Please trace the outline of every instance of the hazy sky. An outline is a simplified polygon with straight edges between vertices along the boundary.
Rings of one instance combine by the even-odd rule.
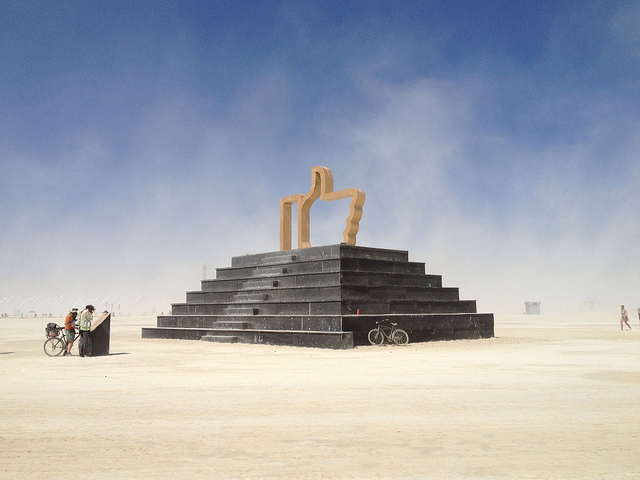
[[[368,194],[357,240],[359,245],[407,250],[412,261],[426,262],[426,272],[442,274],[445,286],[460,286],[462,299],[476,299],[481,312],[520,313],[526,301],[542,301],[542,312],[582,309],[586,299],[596,302],[615,319],[621,302],[634,310],[640,303],[640,1],[625,1],[263,1],[1,1],[0,12],[0,312],[13,308],[59,310],[90,301],[158,313],[185,299],[186,290],[198,290],[205,264],[211,278],[235,256],[279,249],[279,197],[309,191],[312,165],[323,165],[333,170],[336,189],[360,187]],[[348,201],[312,207],[312,245],[341,242]]]

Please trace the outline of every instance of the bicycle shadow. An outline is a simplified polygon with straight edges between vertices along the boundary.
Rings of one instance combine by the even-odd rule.
[[[114,353],[110,353],[106,354],[104,353],[92,355],[84,355],[87,357],[107,357],[124,355],[128,355],[131,353],[127,352],[118,352]],[[74,356],[78,356],[80,355],[74,354]]]

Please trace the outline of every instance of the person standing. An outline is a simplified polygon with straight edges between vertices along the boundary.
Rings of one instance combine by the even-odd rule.
[[[71,351],[75,337],[75,324],[78,312],[78,308],[73,308],[70,312],[65,319],[65,334],[67,342],[67,347],[63,355],[72,355]]]
[[[624,306],[625,305],[621,305],[621,321],[620,319],[621,330],[623,330],[623,324],[626,324],[628,327],[631,331],[631,327],[628,320],[628,314]]]
[[[93,315],[92,315],[95,309],[92,305],[87,305],[80,315],[79,326],[80,331],[79,354],[82,357],[87,356],[91,356],[91,340],[90,333]]]
[[[638,307],[637,312],[638,312],[639,322],[640,320],[640,307]]]

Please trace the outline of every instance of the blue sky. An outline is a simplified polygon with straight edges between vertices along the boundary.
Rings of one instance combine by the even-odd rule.
[[[212,277],[216,267],[229,267],[231,256],[278,250],[279,197],[308,191],[312,165],[323,165],[333,170],[336,188],[360,187],[367,193],[358,245],[408,250],[411,260],[425,262],[427,272],[442,274],[445,285],[461,287],[461,298],[477,300],[480,312],[520,313],[526,301],[541,301],[543,312],[581,310],[588,299],[615,316],[622,302],[633,308],[640,306],[640,161],[640,5],[637,1],[349,2],[96,1],[30,2],[4,0],[0,8],[0,310],[72,306],[74,302],[121,303],[120,308],[160,313],[198,287],[204,264]],[[312,208],[312,244],[340,243],[347,205],[336,202]]]

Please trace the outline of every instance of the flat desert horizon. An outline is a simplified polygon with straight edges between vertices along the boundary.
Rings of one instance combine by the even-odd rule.
[[[43,350],[45,324],[61,318],[3,318],[0,333],[0,384],[2,421],[0,425],[0,477],[8,479],[173,479],[177,478],[264,479],[623,479],[640,478],[640,326],[636,315],[631,315],[632,330],[620,331],[618,311],[607,313],[577,313],[561,315],[495,315],[495,338],[417,343],[405,347],[367,346],[349,350],[336,350],[141,338],[141,327],[155,326],[155,317],[116,317],[112,319],[110,355],[99,357],[47,357]]]

